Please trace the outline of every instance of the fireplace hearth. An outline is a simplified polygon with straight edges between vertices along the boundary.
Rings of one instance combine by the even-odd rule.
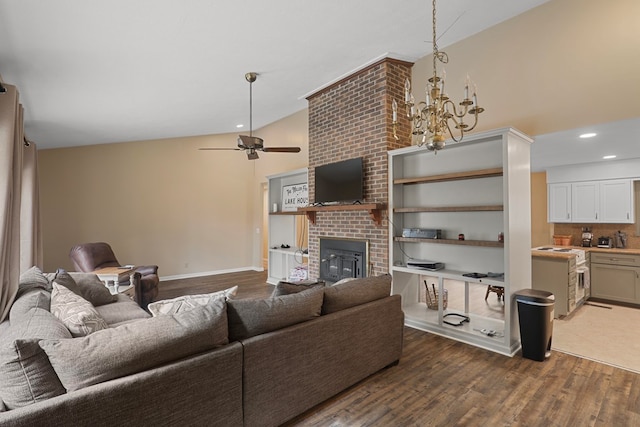
[[[329,282],[335,282],[347,278],[361,278],[367,276],[368,254],[368,241],[364,240],[347,239],[343,239],[320,237],[320,275],[319,279]]]

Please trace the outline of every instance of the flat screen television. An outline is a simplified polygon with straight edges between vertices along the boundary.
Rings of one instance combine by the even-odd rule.
[[[363,157],[346,160],[332,163],[315,167],[315,203],[324,204],[342,202],[347,202],[362,201],[364,197]]]

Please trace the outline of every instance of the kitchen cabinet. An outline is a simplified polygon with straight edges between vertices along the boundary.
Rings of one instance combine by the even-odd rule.
[[[640,255],[634,255],[611,252],[609,253],[591,253],[591,298],[627,303],[640,304]]]
[[[519,350],[520,343],[514,292],[531,286],[530,221],[530,138],[512,129],[502,129],[467,136],[459,143],[447,142],[447,147],[436,154],[416,145],[389,151],[389,270],[392,276],[392,293],[401,295],[406,325],[511,356]],[[491,318],[480,313],[479,303],[486,309],[485,292],[488,285],[504,287],[504,318]],[[431,286],[437,287],[440,302],[435,309],[428,309],[426,303],[419,301],[425,278],[431,278]],[[441,238],[433,239],[403,236],[403,229],[441,229]],[[407,267],[410,259],[430,260],[444,263],[444,269],[433,271]],[[461,306],[443,306],[444,285],[464,296]],[[447,322],[447,315],[466,316],[470,320],[455,327]],[[502,277],[473,278],[463,275],[471,272],[488,273],[503,273]],[[488,336],[484,331],[491,330],[497,332]]]
[[[576,307],[578,301],[576,301],[576,293],[578,285],[578,277],[576,267],[576,257],[560,258],[551,258],[543,256],[532,256],[532,288],[551,292],[555,298],[555,308],[554,315],[556,318],[570,314]]]
[[[549,184],[548,189],[548,222],[557,223],[571,222],[571,183],[556,183],[554,184]]]
[[[303,168],[289,172],[268,176],[268,205],[269,209],[268,224],[268,269],[267,282],[275,285],[281,280],[288,280],[294,268],[308,265],[308,255],[302,251],[307,247],[307,241],[298,241],[299,234],[306,236],[306,233],[297,233],[298,228],[307,228],[307,222],[304,212],[299,212],[295,206],[284,210],[283,195],[283,187],[306,185],[308,180],[307,169]]]
[[[568,222],[573,223],[634,223],[633,185],[630,179],[619,179],[617,180],[587,181],[568,183],[553,183],[548,185],[548,221],[554,223]]]

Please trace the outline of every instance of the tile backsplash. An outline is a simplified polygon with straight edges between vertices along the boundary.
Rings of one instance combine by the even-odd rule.
[[[620,231],[627,234],[627,248],[640,249],[640,236],[636,236],[636,228],[635,224],[572,224],[554,223],[554,235],[571,235],[572,239],[571,244],[575,246],[581,246],[582,227],[589,227],[594,237],[593,246],[597,246],[597,238],[602,237],[609,237],[614,238],[616,232]]]

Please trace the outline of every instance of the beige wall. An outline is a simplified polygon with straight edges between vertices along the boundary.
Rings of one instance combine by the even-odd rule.
[[[308,157],[308,122],[305,110],[255,132],[270,145],[300,145],[304,150],[298,154],[261,154],[260,160],[250,163],[242,152],[198,152],[200,146],[235,146],[236,134],[160,140],[40,151],[40,163],[45,269],[70,268],[68,252],[72,245],[82,242],[104,240],[111,242],[122,263],[158,263],[162,277],[261,265],[262,224],[262,196],[260,183],[266,180],[265,176],[306,166]],[[447,48],[450,60],[447,66],[447,90],[454,99],[460,99],[467,72],[478,85],[479,102],[485,109],[478,130],[512,126],[532,135],[640,116],[640,87],[636,77],[640,75],[639,32],[640,1],[616,0],[605,2],[574,0],[553,0],[533,10]],[[431,59],[429,55],[417,62],[413,70],[414,95],[420,99],[431,70]],[[541,236],[546,232],[533,231]]]
[[[553,225],[547,222],[547,197],[546,172],[531,173],[531,243],[532,247],[547,245],[552,243]]]
[[[300,145],[306,148],[299,154],[260,153],[259,161],[248,161],[244,153],[233,151],[199,151],[198,147],[235,147],[236,134],[206,136],[46,150],[39,151],[45,266],[47,272],[59,267],[70,269],[69,250],[75,244],[93,241],[106,241],[111,244],[121,263],[158,263],[162,277],[261,266],[260,238],[262,230],[262,205],[260,182],[266,182],[265,175],[302,167],[307,163],[306,112],[300,112],[255,132],[257,136],[263,137],[268,145]]]
[[[640,85],[637,80],[640,75],[640,0],[591,1],[576,0],[552,0],[530,11],[444,49],[449,56],[449,63],[445,66],[447,78],[447,92],[456,102],[462,98],[464,82],[467,74],[477,83],[479,104],[487,110],[482,114],[478,130],[512,126],[532,136],[594,124],[632,118],[640,116]],[[413,69],[413,86],[416,99],[423,99],[427,79],[432,73],[432,55],[417,61]]]

